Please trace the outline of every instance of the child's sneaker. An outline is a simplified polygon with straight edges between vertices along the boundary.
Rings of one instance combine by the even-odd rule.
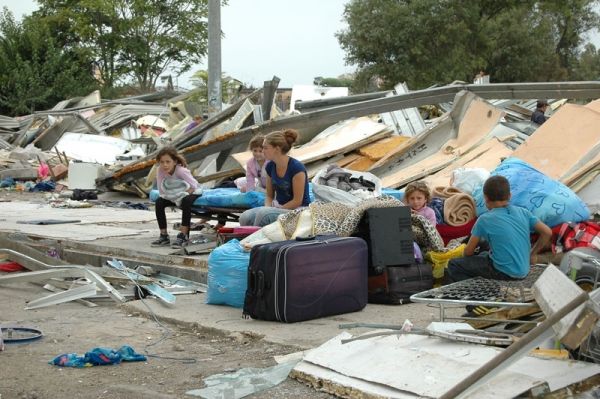
[[[171,243],[171,248],[177,249],[182,248],[188,245],[190,241],[188,237],[182,233],[180,232],[177,236],[176,240]]]
[[[474,318],[479,317],[486,316],[492,313],[493,313],[499,309],[498,307],[489,307],[481,305],[476,306],[472,305],[467,305],[466,308],[467,312],[462,315],[461,317],[469,317]]]
[[[161,234],[158,239],[150,243],[152,247],[168,246],[170,243],[170,239],[168,234]]]

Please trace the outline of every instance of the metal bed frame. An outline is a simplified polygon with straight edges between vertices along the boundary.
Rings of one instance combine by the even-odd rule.
[[[533,265],[527,277],[521,280],[492,280],[478,277],[454,283],[415,294],[410,297],[411,302],[433,304],[439,306],[440,314],[440,321],[454,318],[445,316],[446,305],[461,306],[472,305],[476,306],[480,305],[494,307],[537,307],[531,289],[534,283],[544,270],[545,265]],[[466,319],[506,322],[508,320],[499,320],[488,318],[476,318],[462,317],[459,319]],[[515,320],[510,320],[510,322],[525,324],[532,323],[537,323],[537,321]]]

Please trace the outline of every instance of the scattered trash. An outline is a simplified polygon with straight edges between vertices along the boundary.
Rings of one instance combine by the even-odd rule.
[[[125,345],[117,350],[99,347],[94,348],[82,356],[79,356],[75,353],[63,354],[58,356],[49,362],[49,364],[64,367],[73,367],[78,368],[107,365],[118,364],[122,362],[130,362],[145,361],[147,360],[146,356],[138,353],[130,346]]]
[[[26,270],[23,266],[16,262],[7,262],[3,263],[0,263],[0,271],[3,272],[14,272]]]
[[[219,399],[223,398],[234,399],[242,398],[249,395],[266,390],[275,386],[286,380],[290,372],[297,364],[299,360],[295,360],[266,368],[244,368],[230,374],[218,374],[207,377],[202,381],[206,384],[206,388],[191,390],[186,392],[187,395],[195,396],[207,399]]]
[[[11,326],[4,326],[0,328],[0,335],[3,337],[0,340],[0,347],[2,339],[5,344],[17,344],[30,342],[39,339],[43,337],[43,333],[37,329],[25,327]]]

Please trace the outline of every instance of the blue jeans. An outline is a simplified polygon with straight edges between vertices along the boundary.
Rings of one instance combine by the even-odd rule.
[[[477,255],[451,259],[449,262],[444,281],[447,284],[464,280],[475,277],[480,277],[488,279],[501,280],[516,280],[495,268],[491,259],[488,253],[485,252]]]
[[[247,210],[242,213],[239,218],[239,222],[241,226],[257,226],[262,227],[272,223],[276,221],[278,216],[285,213],[289,212],[289,210],[280,208],[271,207],[267,207],[263,206]]]

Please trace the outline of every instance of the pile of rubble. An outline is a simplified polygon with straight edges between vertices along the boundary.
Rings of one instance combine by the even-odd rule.
[[[529,83],[511,84],[457,84],[410,92],[405,85],[399,85],[392,91],[300,102],[296,102],[294,114],[283,114],[273,103],[278,81],[275,77],[262,88],[237,101],[193,128],[187,129],[194,115],[200,112],[199,104],[187,100],[190,93],[169,98],[167,93],[157,93],[114,101],[102,101],[96,92],[82,99],[62,101],[52,109],[16,119],[0,117],[0,175],[2,179],[33,180],[47,177],[58,181],[66,174],[63,165],[71,165],[76,161],[101,164],[91,176],[94,189],[134,192],[143,197],[150,191],[153,180],[154,155],[158,147],[167,144],[173,145],[185,155],[198,180],[209,188],[224,179],[243,175],[245,162],[248,158],[247,143],[255,135],[286,128],[296,128],[301,136],[300,145],[290,154],[306,164],[310,178],[326,165],[333,163],[348,169],[370,172],[381,178],[384,187],[399,188],[414,180],[424,179],[432,185],[448,185],[452,171],[460,167],[494,169],[505,157],[514,156],[525,161],[550,177],[560,180],[580,195],[594,211],[598,210],[598,184],[595,179],[600,162],[597,153],[600,137],[594,129],[600,117],[600,103],[595,101],[585,105],[566,104],[566,99],[577,99],[583,102],[600,97],[600,84],[596,82]],[[550,98],[550,119],[540,128],[529,120],[537,98]],[[50,167],[46,175],[39,175],[44,163]],[[578,138],[565,142],[564,137]]]

